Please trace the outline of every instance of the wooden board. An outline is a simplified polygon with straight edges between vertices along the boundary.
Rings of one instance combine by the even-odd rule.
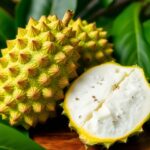
[[[31,130],[31,135],[33,139],[34,140],[43,147],[48,150],[86,150],[84,144],[79,140],[78,135],[73,131],[69,131],[71,130],[67,127],[68,121],[66,118],[62,117],[48,121],[45,125],[41,125],[36,128]],[[127,143],[126,144],[122,143],[117,143],[110,147],[110,150],[150,150],[150,124],[146,123],[148,124],[144,125],[144,132],[139,135],[134,136],[130,137]],[[93,147],[89,147],[88,150],[104,150],[106,149],[102,146],[91,146]]]

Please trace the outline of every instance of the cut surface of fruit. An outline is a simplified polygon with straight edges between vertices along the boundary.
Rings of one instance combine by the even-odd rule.
[[[106,147],[117,141],[126,141],[127,137],[132,134],[142,131],[142,125],[148,120],[150,111],[150,88],[144,76],[143,70],[136,66],[130,67],[125,67],[118,65],[115,63],[107,63],[102,65],[94,67],[86,72],[77,79],[72,85],[68,91],[65,100],[63,107],[66,114],[69,118],[70,122],[70,126],[74,128],[79,134],[82,141],[90,145],[103,143]]]

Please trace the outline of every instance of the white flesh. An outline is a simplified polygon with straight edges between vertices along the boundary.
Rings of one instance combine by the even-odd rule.
[[[97,137],[102,138],[115,138],[123,136],[128,133],[132,130],[146,117],[147,117],[150,111],[150,88],[147,86],[141,70],[137,68],[125,68],[117,65],[109,64],[105,64],[92,69],[87,73],[83,75],[75,82],[71,88],[67,98],[67,107],[71,116],[75,123],[79,126],[83,128],[91,134]]]

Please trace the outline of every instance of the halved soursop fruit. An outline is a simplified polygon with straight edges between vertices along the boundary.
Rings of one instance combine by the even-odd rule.
[[[107,32],[102,28],[97,28],[95,23],[89,23],[85,20],[81,20],[79,17],[77,20],[72,20],[69,22],[69,26],[73,28],[74,31],[76,31],[76,37],[80,42],[79,41],[80,50],[79,52],[81,57],[80,58],[80,66],[83,68],[79,68],[83,70],[84,70],[90,67],[106,62],[113,60],[112,54],[113,50],[112,48],[112,44],[108,42],[107,36]]]
[[[0,113],[3,117],[9,121],[11,125],[22,125],[27,128],[31,126],[35,126],[39,122],[45,122],[48,117],[52,117],[56,111],[55,106],[58,101],[64,98],[63,89],[69,84],[69,80],[77,76],[77,72],[76,74],[77,63],[79,56],[77,48],[78,48],[78,42],[75,37],[75,33],[70,26],[68,28],[68,24],[73,14],[69,11],[64,15],[64,19],[60,20],[55,16],[51,16],[47,17],[43,16],[37,21],[31,18],[25,29],[21,28],[18,29],[18,33],[16,39],[7,41],[7,48],[2,50],[2,58],[0,58]]]
[[[131,135],[142,131],[142,125],[149,119],[150,109],[150,89],[149,85],[144,76],[143,70],[137,66],[127,67],[122,66],[115,63],[106,63],[92,68],[83,74],[76,80],[74,82],[69,89],[66,95],[65,100],[63,104],[64,112],[68,117],[70,121],[70,127],[76,130],[80,138],[86,145],[102,144],[108,147],[117,141],[126,142],[127,138]]]

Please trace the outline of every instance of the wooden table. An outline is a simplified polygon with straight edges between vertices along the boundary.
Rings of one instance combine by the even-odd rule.
[[[31,130],[31,135],[33,139],[34,140],[43,147],[48,150],[85,150],[85,147],[83,143],[79,140],[78,136],[74,131],[70,131],[67,124],[68,124],[68,122],[67,118],[63,117],[61,117],[54,119],[50,120],[44,125],[37,126],[36,128]],[[129,138],[127,143],[126,144],[122,143],[115,143],[112,147],[111,145],[110,150],[150,150],[150,123],[146,123],[144,126],[144,132],[139,135],[136,135]],[[102,146],[91,146],[93,147],[89,147],[88,150],[104,150],[106,149]]]

